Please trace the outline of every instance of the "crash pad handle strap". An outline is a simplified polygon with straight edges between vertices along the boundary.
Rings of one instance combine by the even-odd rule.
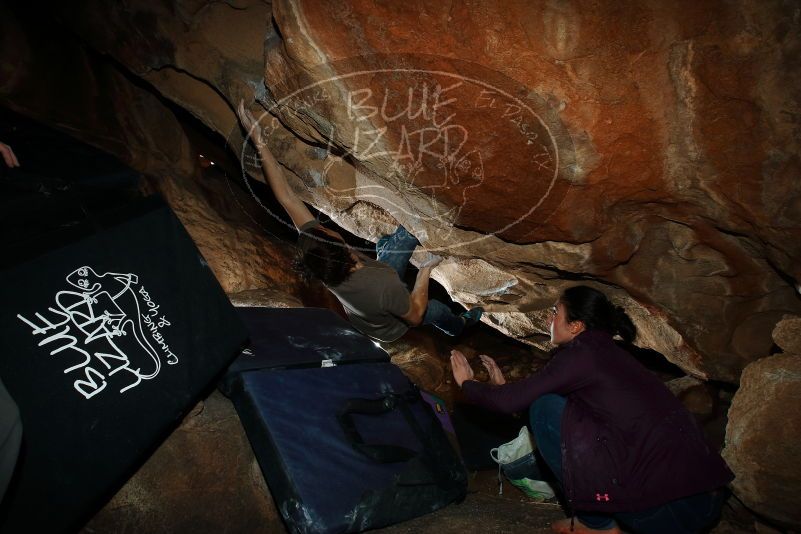
[[[392,394],[376,399],[364,399],[356,398],[348,399],[337,416],[339,423],[349,442],[355,449],[377,463],[388,463],[405,462],[419,455],[416,451],[405,447],[383,444],[370,444],[366,443],[356,427],[353,417],[354,414],[379,416],[400,409],[408,423],[411,415],[405,399],[400,396]],[[415,425],[411,425],[414,432],[419,435],[420,428]]]

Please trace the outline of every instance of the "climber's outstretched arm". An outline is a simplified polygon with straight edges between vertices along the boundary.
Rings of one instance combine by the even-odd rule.
[[[242,125],[259,152],[264,177],[263,181],[270,187],[277,200],[285,210],[297,229],[315,218],[303,202],[290,187],[281,167],[263,140],[261,134],[261,128],[250,111],[244,109],[244,104],[241,100],[237,110]]]

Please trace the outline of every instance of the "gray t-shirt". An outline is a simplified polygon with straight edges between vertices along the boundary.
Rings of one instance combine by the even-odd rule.
[[[388,342],[398,340],[408,329],[407,324],[399,318],[410,310],[410,294],[394,269],[386,264],[361,256],[360,260],[364,266],[355,271],[340,285],[328,288],[339,300],[346,312],[351,323],[361,332],[375,339]],[[297,244],[304,252],[315,244],[315,239],[301,234]],[[300,232],[305,232],[320,224],[315,220],[305,224],[300,228]]]
[[[329,289],[338,299],[343,306],[351,322],[358,330],[380,341],[394,341],[400,337],[408,330],[408,326],[398,317],[408,313],[410,305],[410,294],[394,269],[387,265],[378,261],[362,258],[363,267],[355,271],[342,283]]]

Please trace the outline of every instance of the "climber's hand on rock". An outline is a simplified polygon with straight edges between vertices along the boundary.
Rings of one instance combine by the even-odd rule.
[[[463,382],[467,380],[472,380],[474,377],[474,373],[463,353],[457,350],[451,350],[451,360],[452,370],[455,382],[461,387]]]
[[[483,365],[486,369],[488,371],[490,383],[494,385],[502,385],[506,383],[505,377],[496,362],[490,357],[486,355],[479,355],[480,359]]]
[[[251,112],[244,107],[244,102],[242,99],[237,108],[237,114],[242,125],[246,132],[246,135],[253,141],[257,148],[261,148],[263,144],[261,133],[261,128],[257,121]]]
[[[0,142],[0,153],[6,165],[11,168],[18,167],[20,166],[19,162],[16,156],[10,146],[4,143]]]
[[[431,254],[429,258],[420,265],[420,269],[428,269],[430,270],[434,268],[442,262],[443,258],[439,256]]]

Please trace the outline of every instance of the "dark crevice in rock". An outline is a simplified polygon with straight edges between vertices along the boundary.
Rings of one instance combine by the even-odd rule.
[[[155,72],[168,71],[172,71],[188,77],[216,93],[222,101],[228,103],[228,99],[226,95],[220,91],[220,89],[210,81],[195,75],[189,71],[172,64],[163,65],[151,67],[151,71]],[[151,90],[158,91],[157,87],[153,87]],[[131,73],[137,75],[145,75],[143,74]],[[234,111],[232,106],[231,111]]]
[[[794,289],[794,293],[796,298],[801,302],[801,283],[788,273],[781,268],[767,255],[765,258],[766,263],[771,267],[778,277],[785,281],[788,285]]]

